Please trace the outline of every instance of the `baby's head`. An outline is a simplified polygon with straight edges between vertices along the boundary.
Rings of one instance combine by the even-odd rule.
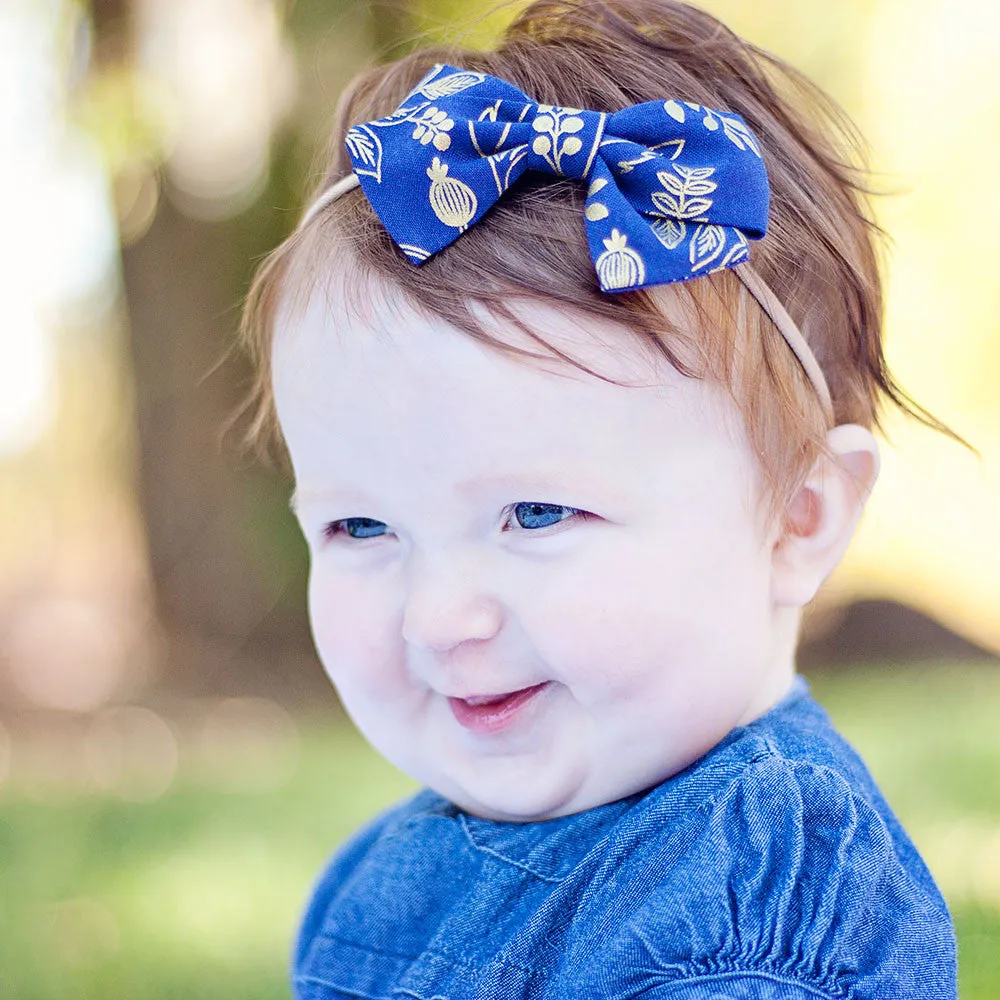
[[[341,98],[323,190],[353,170],[344,142],[348,127],[389,115],[437,62],[500,77],[540,102],[607,112],[669,98],[742,115],[760,144],[771,186],[770,231],[752,250],[753,265],[794,318],[822,368],[833,402],[833,422],[785,338],[729,267],[691,280],[614,294],[602,293],[583,227],[586,184],[528,172],[486,215],[418,267],[404,256],[360,189],[335,199],[278,248],[257,276],[243,330],[258,365],[252,438],[285,444],[295,479],[294,507],[310,549],[309,611],[317,650],[350,715],[375,747],[405,771],[473,813],[498,819],[537,820],[579,811],[647,788],[688,765],[730,732],[764,713],[789,690],[801,612],[844,553],[878,472],[877,425],[882,397],[911,408],[886,369],[881,344],[881,295],[874,236],[851,155],[857,141],[842,114],[803,79],[697,10],[668,0],[537,1],[521,14],[493,52],[427,49],[359,76]]]

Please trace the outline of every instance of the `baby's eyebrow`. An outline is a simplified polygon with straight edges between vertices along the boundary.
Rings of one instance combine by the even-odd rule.
[[[321,490],[295,487],[289,497],[288,506],[293,512],[297,513],[303,504],[312,501],[340,497],[347,500],[363,502],[365,498],[363,494],[357,491],[331,488]]]
[[[550,475],[500,474],[493,474],[472,477],[458,484],[455,489],[457,493],[463,496],[473,496],[502,488],[509,487],[525,490],[533,490],[550,491],[567,485],[568,479]]]
[[[569,479],[564,479],[548,474],[517,474],[509,473],[475,476],[463,481],[455,486],[455,491],[459,496],[470,497],[485,494],[505,488],[533,491],[542,495],[570,485]],[[361,491],[331,488],[327,489],[311,489],[296,487],[292,492],[288,502],[289,508],[297,513],[303,503],[314,500],[341,497],[363,502],[365,496]]]

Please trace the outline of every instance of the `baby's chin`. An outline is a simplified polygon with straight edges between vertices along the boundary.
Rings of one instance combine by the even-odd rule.
[[[433,789],[449,799],[465,812],[483,819],[501,822],[523,823],[543,821],[581,810],[572,806],[575,797],[571,794],[559,794],[559,790],[548,786],[529,789],[523,785],[513,788],[468,789],[445,782]]]
[[[542,821],[581,811],[601,803],[589,800],[588,771],[584,761],[575,761],[526,773],[517,769],[485,768],[473,779],[465,775],[461,781],[450,775],[436,776],[437,780],[425,782],[433,789],[456,804],[464,811],[481,818],[495,821],[521,823]]]

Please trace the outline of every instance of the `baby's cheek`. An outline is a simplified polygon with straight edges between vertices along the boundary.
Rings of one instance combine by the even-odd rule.
[[[317,653],[327,673],[344,695],[353,692],[381,693],[399,683],[398,673],[401,661],[392,631],[387,602],[377,582],[352,574],[338,572],[320,565],[311,570],[309,582],[309,617]]]

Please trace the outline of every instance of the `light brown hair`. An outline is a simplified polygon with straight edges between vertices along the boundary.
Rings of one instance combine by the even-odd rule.
[[[758,138],[771,186],[770,223],[766,238],[751,245],[752,265],[776,293],[806,338],[829,382],[836,421],[883,429],[880,412],[886,399],[934,429],[966,442],[908,397],[888,371],[882,344],[883,309],[880,255],[882,233],[870,215],[866,147],[849,118],[826,94],[793,67],[744,40],[706,12],[677,0],[536,0],[517,15],[492,51],[474,51],[455,45],[428,46],[359,74],[346,88],[335,111],[329,155],[316,195],[353,169],[343,141],[349,126],[388,115],[438,61],[504,78],[538,102],[612,112],[642,101],[674,98],[741,115]],[[512,299],[538,298],[615,323],[664,357],[685,376],[716,378],[730,390],[743,415],[747,438],[758,459],[770,519],[780,515],[825,445],[825,421],[816,395],[786,343],[733,274],[723,270],[694,281],[612,294],[601,293],[584,231],[584,183],[527,173],[470,231],[417,267],[395,245],[359,189],[338,199],[271,253],[257,272],[244,311],[240,340],[255,364],[255,379],[241,411],[253,411],[244,442],[266,458],[271,444],[282,443],[271,390],[270,353],[277,312],[285,299],[307,293],[332,269],[352,267],[360,290],[367,275],[398,289],[408,303],[509,354],[522,352],[494,338],[469,307],[473,301],[522,330],[547,352],[603,378],[546,342],[542,331],[532,330],[507,306]],[[697,317],[697,325],[670,323],[663,307],[664,295],[674,296]]]

